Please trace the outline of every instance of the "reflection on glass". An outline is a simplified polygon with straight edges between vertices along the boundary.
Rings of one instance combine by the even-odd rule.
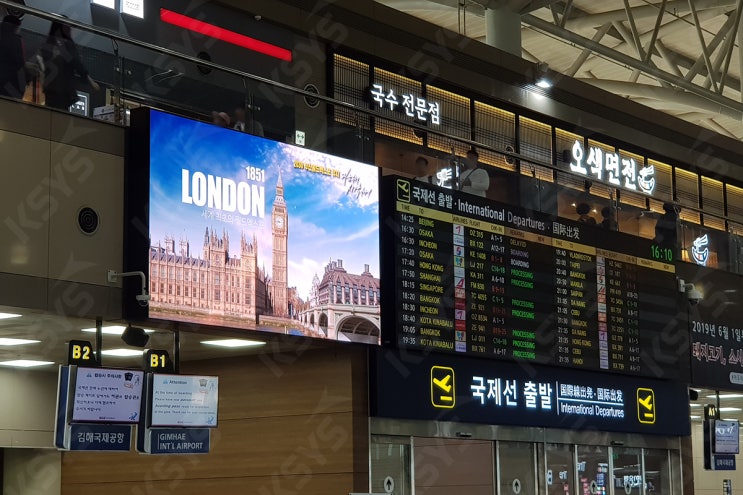
[[[535,451],[534,444],[517,442],[498,442],[499,477],[498,482],[500,486],[500,493],[536,493]]]
[[[647,449],[645,452],[645,476],[646,494],[663,495],[670,495],[672,492],[672,484],[670,478],[670,469],[669,452],[665,450],[655,449]]]
[[[559,444],[546,444],[546,472],[545,479],[548,495],[561,495],[574,493],[574,460],[572,446]]]
[[[641,495],[643,492],[642,459],[642,451],[638,448],[613,448],[613,471],[612,475],[615,492],[622,489],[626,494],[635,495]]]
[[[604,495],[609,493],[608,486],[608,451],[607,447],[597,446],[583,446],[577,446],[578,465],[577,463],[579,493],[582,495]]]
[[[493,477],[493,443],[488,441],[414,437],[413,447],[415,495],[445,495],[462,493],[469,495],[490,495],[494,494]],[[397,488],[392,492],[397,494]]]
[[[394,494],[407,495],[411,494],[410,457],[410,445],[406,443],[408,439],[391,438],[374,436],[370,447],[371,469],[371,492],[376,493],[386,493],[385,480],[390,476],[394,481]]]

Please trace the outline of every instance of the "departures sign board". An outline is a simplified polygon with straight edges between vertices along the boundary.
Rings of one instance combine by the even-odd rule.
[[[381,198],[382,285],[398,289],[383,295],[383,338],[384,344],[432,352],[441,352],[672,379],[688,379],[688,331],[678,331],[685,323],[677,319],[679,298],[672,254],[646,239],[506,205],[398,176],[383,177]]]

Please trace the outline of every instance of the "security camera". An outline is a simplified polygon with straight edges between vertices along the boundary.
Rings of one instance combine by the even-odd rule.
[[[679,291],[685,294],[687,299],[691,305],[697,305],[704,297],[702,293],[697,289],[693,283],[685,283],[684,279],[679,279]]]
[[[135,296],[136,299],[139,305],[143,307],[147,307],[151,297],[149,294],[140,294]]]
[[[687,287],[686,291],[686,295],[688,300],[691,305],[697,305],[704,298],[701,292],[697,290],[694,284],[687,284],[691,287]]]

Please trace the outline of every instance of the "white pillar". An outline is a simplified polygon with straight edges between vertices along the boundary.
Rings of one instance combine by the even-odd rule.
[[[521,58],[521,19],[519,14],[510,10],[506,7],[501,7],[497,8],[485,8],[486,35],[486,43],[497,48],[517,56]]]

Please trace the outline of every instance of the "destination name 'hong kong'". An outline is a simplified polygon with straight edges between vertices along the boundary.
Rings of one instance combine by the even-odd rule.
[[[423,261],[419,261],[419,268],[422,269],[429,270],[437,272],[443,272],[445,267],[441,264],[434,263]]]

